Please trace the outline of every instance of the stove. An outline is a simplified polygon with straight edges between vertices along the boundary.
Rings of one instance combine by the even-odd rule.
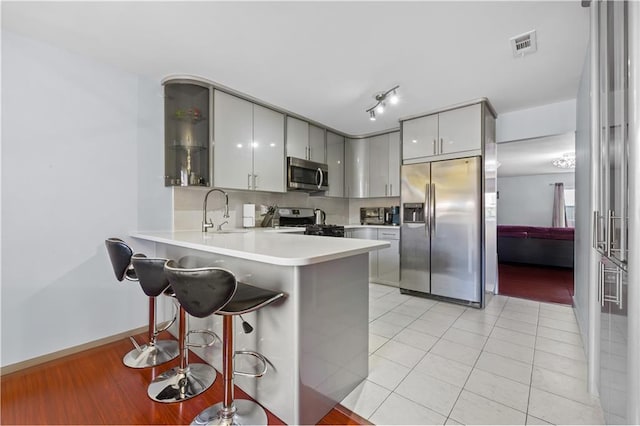
[[[327,236],[334,237],[344,237],[344,226],[336,225],[318,225],[315,224],[311,225],[307,225],[304,234],[307,235]]]

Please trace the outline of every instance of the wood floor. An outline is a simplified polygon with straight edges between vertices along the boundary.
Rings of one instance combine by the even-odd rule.
[[[177,360],[152,369],[129,369],[122,362],[122,356],[132,348],[128,338],[117,342],[95,348],[6,375],[1,377],[0,412],[0,423],[5,424],[189,424],[198,413],[209,406],[221,401],[223,396],[222,377],[218,374],[215,384],[201,395],[181,403],[165,404],[155,402],[147,397],[147,384],[158,374],[178,364]],[[356,425],[370,423],[341,406],[338,405],[317,424],[327,425],[332,424]],[[277,417],[267,411],[269,425],[280,425],[285,424]],[[243,391],[236,387],[235,399],[249,398]],[[190,362],[203,362],[195,354],[190,353]],[[144,341],[144,335],[139,335],[137,341]]]

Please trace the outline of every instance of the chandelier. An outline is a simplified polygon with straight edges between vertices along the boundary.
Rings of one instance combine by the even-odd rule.
[[[384,112],[386,105],[387,97],[390,104],[397,104],[399,100],[397,93],[397,89],[400,87],[397,85],[384,92],[374,95],[375,101],[376,99],[376,104],[370,108],[365,111],[370,114],[369,115],[371,121],[376,121],[376,113],[381,114]]]
[[[567,153],[562,156],[562,157],[552,160],[552,165],[559,168],[566,169],[574,169],[576,164],[575,155],[574,153]]]

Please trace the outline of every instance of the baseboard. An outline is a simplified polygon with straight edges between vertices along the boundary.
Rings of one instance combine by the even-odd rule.
[[[8,374],[51,361],[80,352],[120,340],[124,338],[142,333],[148,330],[148,326],[144,326],[114,335],[58,351],[2,367],[0,367],[0,376]]]

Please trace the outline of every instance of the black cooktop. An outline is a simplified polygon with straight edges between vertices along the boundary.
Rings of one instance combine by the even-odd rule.
[[[344,226],[338,225],[320,225],[315,224],[311,225],[307,225],[304,234],[307,235],[328,236],[335,237],[344,237]]]

